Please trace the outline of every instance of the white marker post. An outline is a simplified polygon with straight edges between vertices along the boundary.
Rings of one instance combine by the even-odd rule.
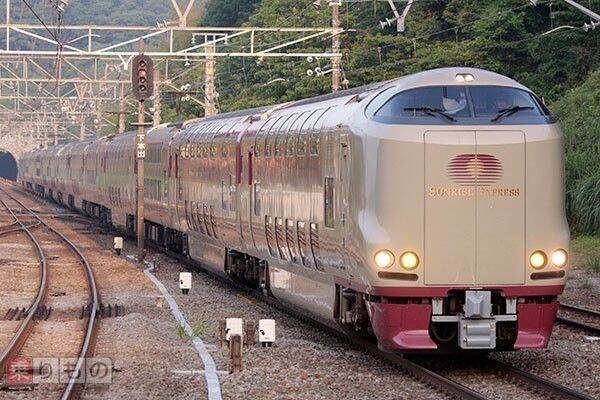
[[[181,271],[179,280],[180,284],[180,288],[182,292],[182,294],[187,295],[188,295],[190,290],[192,286],[192,274],[189,272],[182,272]]]

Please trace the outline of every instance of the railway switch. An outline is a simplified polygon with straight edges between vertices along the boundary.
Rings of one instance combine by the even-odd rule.
[[[182,294],[187,295],[188,295],[190,290],[192,286],[192,274],[189,272],[181,272],[179,278],[180,288],[182,292]]]

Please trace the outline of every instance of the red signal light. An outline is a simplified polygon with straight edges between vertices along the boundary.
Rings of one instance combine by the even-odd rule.
[[[133,67],[132,82],[133,93],[137,99],[142,101],[151,98],[153,94],[153,89],[154,85],[153,80],[153,63],[152,59],[145,55],[137,55],[132,62]]]

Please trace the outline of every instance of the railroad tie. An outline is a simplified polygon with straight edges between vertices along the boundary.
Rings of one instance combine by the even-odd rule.
[[[38,309],[34,315],[33,319],[37,321],[47,321],[49,318],[52,311],[52,307],[48,307],[44,305],[41,305]]]
[[[14,320],[19,321],[27,317],[28,311],[28,310],[24,308],[19,308],[21,309],[17,309],[17,312],[14,318]]]
[[[9,321],[13,320],[18,310],[19,309],[14,308],[10,308],[6,313],[4,317],[4,320]]]
[[[101,303],[97,313],[98,317],[103,319],[106,318],[120,317],[125,315],[125,310],[123,305],[116,304],[112,305],[110,304],[106,305]],[[82,306],[80,313],[79,319],[83,319],[90,316],[92,309],[92,305],[90,304],[86,306]]]

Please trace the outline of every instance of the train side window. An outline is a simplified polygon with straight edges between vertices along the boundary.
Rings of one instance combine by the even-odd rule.
[[[320,253],[320,242],[318,225],[315,223],[310,223],[310,245],[313,261],[314,259],[314,264],[317,269],[322,271],[323,269],[318,262]]]
[[[295,231],[295,225],[294,221],[290,219],[286,219],[286,228],[285,228],[287,248],[289,252],[290,258],[292,262],[297,263],[298,261],[297,253],[296,248],[296,239],[295,241],[297,235]]]
[[[227,142],[224,142],[222,145],[222,152],[221,154],[223,158],[227,158],[228,154],[228,147]]]
[[[306,155],[309,143],[310,128],[311,128],[315,121],[315,117],[320,110],[315,110],[310,113],[302,122],[301,126],[299,128],[298,132],[297,155],[302,156]]]
[[[206,233],[208,236],[212,236],[211,230],[210,227],[210,221],[208,213],[208,209],[206,205],[207,204],[203,204],[203,221]]]
[[[221,202],[222,208],[223,210],[227,210],[227,207],[226,194],[228,191],[225,180],[221,180]]]
[[[334,228],[334,178],[330,177],[326,177],[324,181],[324,220],[326,228]]]
[[[189,217],[190,223],[192,230],[197,231],[197,227],[195,222],[194,213],[195,215],[196,202],[192,201],[190,207],[190,215]]]
[[[214,238],[218,238],[217,233],[216,223],[214,215],[214,208],[212,205],[209,207],[210,219],[210,224],[213,235]]]
[[[254,215],[256,216],[260,216],[261,212],[261,199],[260,192],[261,188],[260,186],[260,182],[255,182],[254,185],[254,193],[253,191],[254,199]]]
[[[230,211],[234,212],[236,210],[234,198],[235,193],[234,188],[234,176],[230,174],[229,177],[229,189],[230,205]]]
[[[331,107],[324,110],[320,115],[313,126],[311,130],[310,147],[310,152],[312,156],[317,156],[320,150],[321,136],[321,131],[323,127],[324,123],[324,117],[326,113],[335,107]]]
[[[276,257],[276,253],[274,250],[274,240],[273,224],[273,220],[271,216],[265,216],[265,234],[267,242],[269,253],[272,257]]]
[[[271,134],[271,133],[266,137],[265,142],[265,156],[268,157],[272,156],[273,152],[274,142],[274,134]]]
[[[286,260],[289,254],[287,248],[284,236],[285,235],[284,230],[285,228],[284,223],[282,218],[276,217],[275,220],[275,238],[280,259]]]
[[[306,234],[305,230],[306,226],[305,222],[298,221],[296,226],[297,230],[297,241],[300,258],[303,265],[307,266],[307,250],[306,252],[307,245]]]
[[[284,123],[278,131],[276,135],[275,142],[275,147],[274,152],[276,157],[285,155],[285,148],[290,129],[293,122],[297,116],[297,114],[293,114],[287,118]]]
[[[201,216],[200,208],[200,204],[196,202],[196,206],[194,212],[194,218],[197,228],[197,229],[200,233],[205,234],[203,219]]]
[[[286,117],[279,117],[273,125],[269,128],[268,135],[265,131],[265,156],[269,157],[273,154],[273,150],[275,139],[276,133],[279,128],[284,121]]]
[[[188,227],[188,229],[191,229],[190,216],[189,208],[189,204],[188,200],[185,200],[184,204],[185,212],[186,223]]]
[[[265,148],[266,136],[270,128],[276,120],[273,118],[271,118],[263,124],[259,130],[256,135],[254,151],[254,155],[258,157],[265,153]]]
[[[274,152],[274,156],[277,157],[282,155],[283,143],[284,145],[285,139],[285,134],[283,131],[279,131],[281,132],[278,132],[275,138]]]
[[[286,156],[289,157],[296,155],[296,150],[301,127],[303,122],[305,121],[309,113],[310,112],[306,112],[299,115],[294,121],[289,130],[287,141],[286,152]]]

